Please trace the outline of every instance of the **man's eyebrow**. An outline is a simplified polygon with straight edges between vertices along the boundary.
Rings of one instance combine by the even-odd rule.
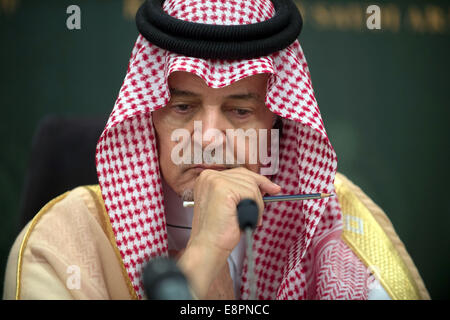
[[[249,100],[263,101],[262,97],[259,94],[255,93],[246,93],[244,94],[237,94],[229,95],[224,98],[228,99],[232,99]],[[181,90],[174,88],[170,88],[170,94],[173,96],[182,96],[197,97],[201,97],[201,95],[197,93],[189,91]]]
[[[226,98],[231,99],[249,100],[263,101],[262,97],[259,94],[255,93],[249,93],[245,94],[236,94],[227,96]]]
[[[196,93],[189,91],[181,90],[174,88],[170,88],[170,94],[173,96],[185,96],[196,97],[200,97],[200,95]]]

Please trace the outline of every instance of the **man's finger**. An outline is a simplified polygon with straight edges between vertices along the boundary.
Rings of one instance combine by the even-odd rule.
[[[266,192],[272,195],[274,195],[280,192],[281,192],[281,187],[278,185],[272,182],[271,180],[264,176],[256,173],[245,168],[240,167],[242,168],[236,168],[224,171],[223,172],[230,175],[244,177],[252,178],[260,188],[262,193]]]
[[[241,179],[237,179],[228,177],[226,178],[230,183],[233,187],[233,191],[241,195],[241,199],[249,198],[253,200],[257,203],[258,207],[258,225],[260,225],[262,220],[262,215],[265,207],[259,187],[252,181]]]

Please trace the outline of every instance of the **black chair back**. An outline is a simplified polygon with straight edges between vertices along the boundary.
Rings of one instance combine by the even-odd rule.
[[[107,116],[85,117],[72,117],[49,115],[42,119],[33,138],[30,158],[21,199],[19,226],[21,230],[37,213],[47,202],[61,194],[80,185],[97,184],[98,180],[95,165],[95,153],[96,145],[107,121]]]

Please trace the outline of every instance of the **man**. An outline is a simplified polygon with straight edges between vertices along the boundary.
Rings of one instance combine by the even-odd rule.
[[[143,298],[142,267],[156,256],[172,256],[186,275],[196,296],[201,299],[248,299],[250,292],[249,269],[236,217],[236,207],[240,200],[250,197],[259,205],[258,226],[253,234],[257,299],[397,299],[428,298],[428,294],[415,267],[385,215],[356,187],[344,177],[336,174],[337,159],[325,131],[314,95],[307,65],[297,38],[301,28],[301,18],[291,1],[220,1],[166,0],[161,8],[158,1],[147,1],[137,13],[137,24],[141,33],[134,47],[123,86],[97,147],[96,159],[99,185],[77,188],[50,202],[20,234],[11,250],[5,284],[5,297],[21,299],[43,298],[112,299]],[[336,198],[263,204],[263,195],[337,193]],[[251,162],[251,138],[226,135],[230,131],[255,129],[258,139],[258,161]],[[182,208],[182,200],[195,200],[194,209]],[[261,152],[264,147],[272,160],[269,166]],[[272,129],[282,129],[280,134],[272,136]],[[219,155],[221,149],[232,152]],[[243,147],[231,148],[244,141]]]

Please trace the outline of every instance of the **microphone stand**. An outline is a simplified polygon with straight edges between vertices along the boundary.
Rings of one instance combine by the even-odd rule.
[[[251,199],[245,199],[240,201],[237,207],[237,213],[239,225],[241,230],[244,231],[246,240],[246,252],[248,264],[249,272],[249,281],[250,293],[249,300],[256,300],[256,284],[254,276],[254,272],[253,247],[253,238],[252,233],[256,226],[258,218],[258,207],[255,201]]]

